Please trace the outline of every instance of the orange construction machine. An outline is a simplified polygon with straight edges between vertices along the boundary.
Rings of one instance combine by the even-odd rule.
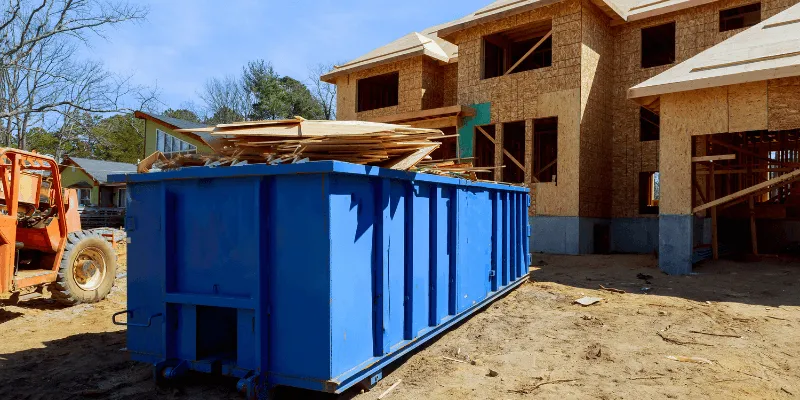
[[[0,169],[2,173],[0,188],[0,295],[10,294],[12,299],[25,300],[41,296],[46,285],[54,299],[66,304],[72,304],[96,302],[105,298],[113,287],[116,271],[116,253],[110,243],[101,233],[94,231],[82,231],[78,209],[78,199],[76,190],[62,188],[58,164],[53,158],[39,154],[6,148],[0,148]]]

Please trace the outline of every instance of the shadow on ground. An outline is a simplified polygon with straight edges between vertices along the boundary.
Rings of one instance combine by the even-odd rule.
[[[40,400],[63,399],[186,399],[228,399],[243,400],[245,396],[235,391],[236,379],[204,374],[192,374],[166,386],[157,386],[153,380],[152,369],[150,365],[130,361],[125,346],[125,331],[76,335],[45,343],[45,347],[27,350],[9,354],[0,354],[0,399],[21,399]],[[277,388],[270,399],[347,400],[358,394],[361,389],[353,389],[340,396],[288,388]],[[0,309],[0,320],[5,317]]]
[[[632,293],[677,297],[700,302],[731,302],[774,307],[800,305],[800,298],[797,294],[800,287],[800,261],[793,258],[763,258],[757,261],[735,260],[706,261],[695,266],[695,273],[690,276],[668,276],[659,271],[657,258],[650,255],[611,255],[565,256],[533,254],[533,264],[536,269],[531,276],[535,281],[552,282],[575,287],[597,290],[602,286]]]

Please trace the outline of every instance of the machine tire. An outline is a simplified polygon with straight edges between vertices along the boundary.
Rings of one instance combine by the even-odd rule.
[[[52,298],[65,305],[74,305],[84,303],[93,303],[103,300],[110,292],[114,284],[117,263],[116,252],[104,237],[90,231],[78,231],[69,234],[58,272],[57,280],[50,287]],[[83,259],[84,265],[79,264]]]

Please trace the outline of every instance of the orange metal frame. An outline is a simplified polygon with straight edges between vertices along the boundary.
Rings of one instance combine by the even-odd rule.
[[[4,148],[0,150],[0,172],[7,213],[0,216],[0,293],[3,293],[55,281],[59,262],[64,251],[68,229],[67,220],[58,164],[54,159],[43,155],[14,149]],[[22,171],[50,171],[52,179],[50,191],[50,204],[57,208],[58,221],[57,230],[55,227],[18,229],[18,219],[17,214],[19,209],[20,175]],[[33,249],[49,254],[54,254],[53,265],[41,267],[52,272],[22,279],[14,280],[16,242],[21,242]]]

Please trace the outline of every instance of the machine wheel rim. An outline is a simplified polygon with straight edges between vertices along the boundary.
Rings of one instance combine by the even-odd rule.
[[[93,247],[87,247],[80,251],[73,262],[73,279],[78,287],[83,290],[88,291],[95,290],[100,287],[107,273],[107,265],[101,249]]]

